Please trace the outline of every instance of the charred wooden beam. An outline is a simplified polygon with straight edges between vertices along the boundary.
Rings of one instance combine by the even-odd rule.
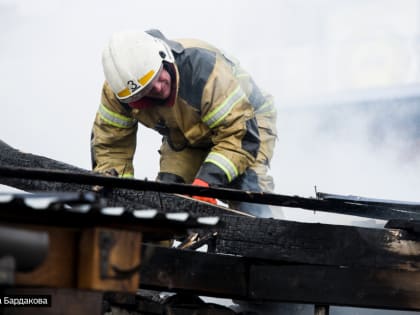
[[[108,201],[108,206],[123,206],[129,210],[148,209],[152,208],[165,212],[187,212],[192,214],[207,215],[219,215],[223,214],[227,211],[231,214],[238,214],[238,212],[230,211],[223,207],[214,206],[210,204],[198,201],[188,197],[147,190],[139,191],[117,188],[110,186],[106,196]],[[78,174],[95,175],[95,173],[61,162],[45,157],[19,151],[0,140],[0,166],[6,167],[35,168],[50,170],[57,170],[71,172],[77,172]],[[28,179],[21,177],[16,178],[10,177],[5,177],[0,175],[0,184],[6,185],[30,192],[92,192],[92,185],[69,182],[52,181]]]
[[[360,196],[348,195],[347,196],[343,195],[333,194],[320,192],[316,192],[317,198],[326,200],[330,200],[341,201],[350,203],[368,205],[389,207],[401,210],[410,211],[420,211],[420,203],[418,202],[390,200],[386,199],[370,198]]]
[[[411,271],[333,266],[322,266],[302,264],[278,263],[228,255],[221,255],[151,246],[146,244],[143,248],[143,257],[140,287],[148,289],[158,289],[165,288],[170,291],[236,299],[241,300],[252,301],[309,303],[319,305],[337,305],[344,306],[416,310],[420,310],[420,271]]]
[[[19,185],[26,186],[21,182],[22,178],[28,180],[58,181],[69,185],[88,185],[88,189],[93,185],[101,185],[114,188],[115,194],[115,188],[132,189],[143,193],[143,203],[156,207],[156,203],[152,202],[146,197],[151,193],[161,197],[160,193],[176,193],[207,196],[222,199],[281,206],[360,216],[364,217],[387,220],[394,219],[420,219],[420,211],[415,208],[405,208],[399,209],[393,202],[390,206],[385,203],[376,204],[357,203],[353,201],[333,199],[329,198],[323,199],[305,198],[297,196],[291,196],[267,193],[249,192],[223,188],[204,188],[181,184],[173,184],[124,179],[96,175],[56,161],[38,156],[28,155],[18,158],[19,164],[22,160],[27,163],[21,165],[2,163],[2,153],[0,149],[0,184],[4,179],[4,183],[16,187],[16,177],[18,177]],[[24,166],[32,159],[34,164],[52,164],[48,171],[38,168],[28,168]],[[18,155],[22,153],[0,141],[0,148],[6,146],[5,155]],[[184,209],[190,209],[187,211],[202,211],[203,207],[207,212],[206,203],[191,209],[191,203],[183,202]],[[224,208],[207,205],[211,211],[221,212],[234,211]],[[166,209],[160,197],[157,207]],[[174,196],[170,198],[165,194],[164,200],[173,200]],[[56,169],[57,167],[64,168],[65,172]],[[197,205],[196,201],[192,200],[193,204]],[[48,188],[53,191],[54,186]],[[11,163],[7,158],[6,162]],[[61,188],[65,191],[65,186]],[[181,197],[179,201],[185,199]],[[115,195],[112,199],[119,196]],[[86,188],[81,186],[82,190]]]
[[[342,268],[338,266],[333,267],[302,265],[267,266],[261,265],[251,266],[249,286],[252,298],[263,298],[267,300],[281,300],[290,302],[307,303],[361,307],[419,310],[420,282],[418,281],[420,273],[398,270],[355,268]]]
[[[256,218],[252,219],[232,216],[225,216],[222,220],[224,226],[217,230],[218,234],[216,241],[216,251],[220,253],[226,253],[239,255],[247,257],[287,262],[304,263],[320,265],[355,267],[369,267],[408,270],[420,270],[420,235],[402,230],[363,228],[359,227],[311,223],[304,223],[279,220]]]
[[[420,211],[417,205],[408,207],[402,203],[389,202],[389,204],[384,202],[378,203],[355,202],[347,199],[327,198],[317,199],[258,192],[244,191],[226,188],[201,187],[183,184],[159,182],[120,178],[95,174],[87,174],[78,172],[58,170],[45,170],[37,168],[13,167],[0,165],[0,178],[15,178],[38,181],[57,182],[69,183],[73,185],[84,185],[88,184],[97,187],[103,187],[102,191],[105,192],[109,191],[110,187],[144,192],[145,191],[152,191],[156,193],[176,193],[186,195],[196,195],[207,196],[217,198],[224,200],[232,200],[251,203],[263,203],[269,205],[283,206],[311,210],[345,214],[378,219],[420,219]],[[245,213],[241,213],[235,210],[224,208],[224,212],[230,212],[243,215],[248,215]]]
[[[127,210],[122,207],[114,208],[106,207],[106,201],[92,193],[51,193],[17,194],[13,193],[2,195],[0,202],[0,221],[4,224],[25,224],[60,227],[77,229],[97,227],[97,226],[134,231],[141,231],[145,240],[165,240],[172,239],[178,236],[187,236],[190,228],[204,228],[210,226],[214,227],[219,221],[219,217],[198,217],[184,213],[162,213],[155,210]],[[2,233],[0,228],[0,242],[6,243],[3,247],[9,248],[14,243],[11,238],[11,233]],[[19,237],[19,241],[31,244],[30,239]],[[20,248],[24,248],[25,244],[21,244]]]
[[[246,276],[249,269],[244,258],[227,255],[221,255],[185,250],[148,245],[143,245],[140,279],[140,288],[161,290],[164,288],[170,291],[182,292],[194,294],[232,298],[247,297],[247,291]]]

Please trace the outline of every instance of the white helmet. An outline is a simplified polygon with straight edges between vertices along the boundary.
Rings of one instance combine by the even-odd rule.
[[[168,45],[163,41],[150,35],[145,32],[131,31],[126,31],[113,34],[108,44],[103,51],[102,57],[102,61],[105,77],[114,93],[120,101],[127,103],[135,101],[147,94],[149,85],[159,74],[165,61],[170,63],[174,63],[174,57]]]

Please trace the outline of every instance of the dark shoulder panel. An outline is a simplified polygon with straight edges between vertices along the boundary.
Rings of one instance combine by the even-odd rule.
[[[183,53],[175,55],[176,63],[178,67],[180,77],[179,88],[179,96],[185,100],[195,108],[201,110],[200,106],[204,88],[210,75],[214,68],[216,57],[215,53],[203,48],[186,48]]]

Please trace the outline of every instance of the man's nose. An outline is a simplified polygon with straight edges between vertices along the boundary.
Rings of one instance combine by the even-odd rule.
[[[162,84],[159,83],[161,82],[153,82],[152,88],[151,91],[152,94],[159,94],[161,92],[162,88]]]

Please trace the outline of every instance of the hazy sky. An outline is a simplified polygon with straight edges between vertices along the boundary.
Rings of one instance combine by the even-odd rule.
[[[103,78],[101,63],[101,51],[111,33],[118,30],[160,28],[169,38],[190,37],[201,38],[221,47],[239,59],[261,86],[276,96],[279,115],[278,123],[279,135],[272,170],[277,185],[276,192],[313,197],[315,185],[321,191],[342,194],[351,194],[390,199],[420,200],[419,159],[411,138],[404,137],[400,126],[386,125],[387,134],[378,143],[369,136],[372,122],[378,123],[375,112],[351,111],[337,111],[329,117],[325,97],[340,99],[360,92],[369,94],[393,87],[398,95],[401,86],[410,87],[410,93],[419,94],[419,18],[420,8],[418,0],[392,1],[338,1],[334,0],[198,1],[190,0],[162,1],[0,0],[0,60],[2,113],[0,117],[1,139],[23,151],[45,156],[88,169],[90,165],[89,140],[92,123],[98,106]],[[138,135],[138,150],[135,159],[136,177],[154,179],[158,170],[158,149],[161,139],[155,132],[141,128]],[[338,121],[333,127],[323,128],[332,121]]]

